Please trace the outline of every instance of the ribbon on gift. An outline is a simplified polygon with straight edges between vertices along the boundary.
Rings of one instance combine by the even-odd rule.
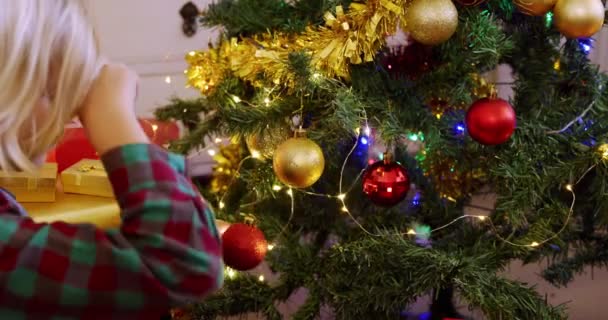
[[[102,166],[87,164],[80,166],[75,174],[75,185],[77,186],[81,186],[82,184],[82,174],[80,173],[88,173],[95,170],[105,170]]]

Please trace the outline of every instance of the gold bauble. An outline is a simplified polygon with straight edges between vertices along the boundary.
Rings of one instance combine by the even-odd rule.
[[[309,139],[301,137],[292,138],[279,145],[274,154],[273,163],[273,168],[275,173],[279,180],[290,187],[301,188],[306,188],[316,183],[323,173],[325,165],[325,161],[322,150],[316,143]]]
[[[406,10],[405,19],[407,29],[414,40],[426,45],[436,45],[447,41],[456,31],[458,24],[458,12],[451,0],[414,0]]]
[[[540,16],[544,15],[552,9],[556,4],[557,0],[513,0],[514,3],[519,10],[521,12],[527,15],[534,16]]]
[[[269,128],[265,130],[261,133],[248,136],[245,140],[248,148],[251,154],[255,154],[259,155],[262,159],[269,159],[273,157],[274,152],[278,146],[280,144],[286,140],[291,136],[291,129],[284,127],[280,127],[276,128]]]
[[[582,38],[591,37],[601,29],[604,21],[605,11],[603,4],[600,0],[558,0],[554,10],[554,19],[557,29],[564,35],[569,38]]]

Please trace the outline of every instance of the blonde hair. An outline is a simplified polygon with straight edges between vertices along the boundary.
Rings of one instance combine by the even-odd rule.
[[[75,116],[86,96],[101,66],[97,45],[92,26],[80,0],[0,0],[0,81],[0,166],[2,170],[32,170],[36,168],[31,159],[45,154],[63,133],[65,123]],[[43,97],[49,98],[49,109],[43,111],[38,109]],[[36,114],[45,114],[41,120]]]

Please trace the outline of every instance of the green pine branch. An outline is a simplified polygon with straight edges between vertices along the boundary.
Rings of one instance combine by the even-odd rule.
[[[275,303],[285,301],[299,288],[308,288],[309,297],[295,314],[294,319],[314,319],[326,306],[340,319],[392,319],[418,297],[440,288],[453,287],[472,307],[480,309],[490,319],[565,319],[563,307],[551,307],[530,286],[496,276],[515,258],[532,264],[550,257],[554,262],[542,275],[553,284],[563,287],[588,266],[605,266],[608,259],[602,242],[608,228],[608,164],[597,151],[597,146],[608,142],[608,78],[582,53],[576,40],[562,42],[560,34],[542,17],[528,17],[516,11],[511,0],[489,0],[481,6],[459,7],[460,25],[452,39],[431,50],[433,65],[415,80],[397,77],[383,67],[381,55],[376,61],[352,67],[350,81],[314,76],[307,52],[294,52],[283,62],[295,80],[294,88],[274,84],[261,72],[258,79],[267,87],[256,87],[229,74],[210,97],[192,100],[173,99],[170,104],[156,113],[160,119],[183,121],[190,133],[171,147],[182,154],[204,146],[206,141],[218,135],[244,138],[252,134],[268,134],[272,129],[294,123],[308,127],[308,136],[323,148],[327,164],[322,179],[308,191],[336,196],[340,191],[338,183],[345,158],[357,139],[356,130],[367,126],[376,129],[385,144],[396,148],[395,159],[407,167],[410,179],[423,194],[421,204],[414,207],[406,201],[392,208],[379,208],[370,203],[361,190],[359,175],[364,166],[354,157],[347,162],[343,177],[343,188],[355,185],[345,200],[351,213],[365,231],[342,212],[342,205],[334,198],[313,196],[294,190],[295,212],[291,213],[291,196],[272,187],[280,183],[273,173],[271,160],[248,159],[223,200],[224,206],[217,216],[231,222],[240,220],[240,212],[256,215],[260,229],[278,245],[266,258],[271,268],[278,273],[278,281],[268,284],[243,274],[228,280],[222,292],[196,306],[196,314],[203,319],[254,312],[271,319],[280,319]],[[446,112],[439,120],[427,106],[431,98],[444,98],[449,106],[470,105],[475,98],[473,74],[481,74],[508,63],[514,76],[512,103],[519,118],[515,135],[501,146],[482,146],[466,135],[455,135],[454,126],[464,122],[464,111]],[[306,25],[322,23],[322,13],[348,1],[329,0],[299,1],[222,0],[212,5],[202,18],[205,26],[222,26],[229,36],[247,36],[270,32],[300,33]],[[409,134],[423,132],[426,157],[444,157],[456,173],[479,172],[476,183],[451,202],[438,192],[443,177],[429,176],[427,163],[408,155],[401,143]],[[473,194],[486,188],[498,194],[497,208],[490,216],[495,228],[481,222],[464,220],[431,234],[432,249],[419,247],[404,233],[418,223],[436,229],[463,215]],[[577,197],[572,215],[564,227],[573,199],[566,186],[571,185]],[[537,248],[524,247],[542,239],[551,239]],[[500,238],[525,246],[511,246]]]

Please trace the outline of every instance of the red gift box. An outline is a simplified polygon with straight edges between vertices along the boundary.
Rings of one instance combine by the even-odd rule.
[[[87,136],[83,128],[65,128],[64,135],[58,144],[55,150],[55,155],[58,165],[58,171],[61,172],[83,159],[100,159],[94,148],[89,141]]]
[[[180,128],[176,123],[172,122],[163,122],[158,120],[152,119],[140,119],[139,122],[146,134],[151,140],[151,142],[155,144],[160,146],[164,146],[172,141],[177,140],[180,136]]]
[[[64,135],[55,148],[47,153],[47,162],[58,162],[58,171],[61,172],[83,159],[99,159],[99,156],[89,141],[84,129],[79,124],[72,124],[65,127]],[[164,146],[170,142],[180,137],[180,128],[176,123],[170,122],[166,122],[150,119],[140,119],[139,122],[148,137],[150,138],[151,142],[160,146]]]

